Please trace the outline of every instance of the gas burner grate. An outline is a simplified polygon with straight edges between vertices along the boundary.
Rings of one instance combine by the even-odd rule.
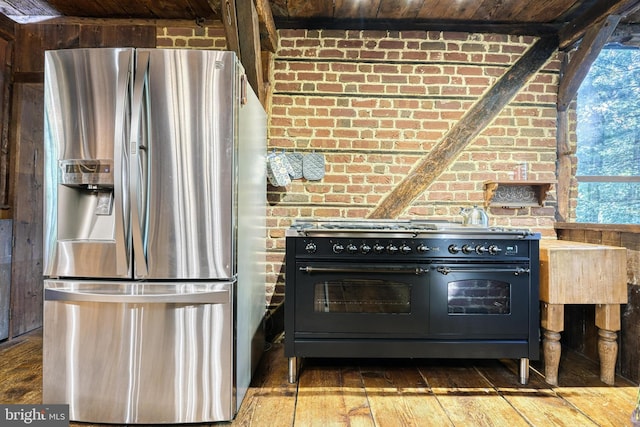
[[[311,219],[307,220],[295,220],[291,227],[298,230],[307,230],[311,229],[322,230],[341,230],[360,231],[383,230],[406,230],[412,228],[410,221],[382,220],[344,220],[340,219],[328,220],[316,220]]]
[[[530,230],[522,229],[513,229],[501,227],[484,227],[472,225],[464,225],[460,223],[437,219],[409,220],[391,220],[379,219],[375,220],[359,219],[298,219],[293,221],[290,229],[294,233],[307,235],[323,233],[356,235],[358,233],[368,234],[381,233],[401,233],[410,234],[414,237],[421,235],[434,235],[438,234],[457,235],[461,237],[483,234],[509,236],[525,236],[533,234]]]

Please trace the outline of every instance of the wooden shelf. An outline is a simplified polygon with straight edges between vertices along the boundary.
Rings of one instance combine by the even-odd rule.
[[[495,206],[509,208],[517,208],[543,206],[548,193],[555,182],[548,182],[530,181],[527,180],[523,181],[484,181],[484,207]]]

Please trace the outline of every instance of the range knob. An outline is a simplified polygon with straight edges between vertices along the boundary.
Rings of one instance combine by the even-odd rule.
[[[389,254],[396,254],[398,251],[399,250],[398,247],[393,244],[389,244],[386,249]]]
[[[408,254],[412,252],[412,248],[406,244],[402,244],[399,249],[402,254]]]
[[[371,252],[372,248],[368,244],[364,243],[360,246],[360,252],[363,254],[367,254]]]
[[[357,246],[351,243],[349,244],[348,244],[346,249],[348,253],[353,254],[358,252],[358,250]]]
[[[473,246],[469,245],[463,245],[462,250],[463,253],[466,254],[470,254],[475,251],[475,248]]]
[[[452,244],[448,248],[449,253],[454,254],[456,254],[460,252],[461,250],[461,248]]]
[[[374,252],[378,254],[383,253],[384,251],[384,246],[378,243],[376,243],[373,247]]]
[[[431,249],[429,247],[421,243],[416,248],[417,252],[422,254],[427,252]]]
[[[316,252],[317,248],[316,244],[313,242],[308,242],[305,247],[305,251],[310,254],[312,254]]]
[[[493,255],[495,255],[501,252],[503,250],[496,245],[491,245],[489,248],[489,253]]]
[[[476,246],[475,250],[477,254],[483,254],[489,252],[489,249],[485,246],[477,245],[479,246]]]
[[[344,246],[340,243],[335,243],[332,248],[334,253],[338,254],[343,252],[344,250]]]

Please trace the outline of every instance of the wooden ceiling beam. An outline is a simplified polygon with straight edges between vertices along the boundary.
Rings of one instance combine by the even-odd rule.
[[[259,21],[256,8],[253,0],[235,0],[236,5],[237,21],[238,29],[243,29],[238,32],[238,37],[242,63],[245,69],[248,81],[264,106],[265,97],[262,69],[262,62],[260,40]]]
[[[334,18],[312,17],[290,18],[276,16],[275,21],[278,29],[303,29],[347,30],[416,31],[444,31],[478,33],[492,33],[518,35],[527,35],[539,37],[558,33],[561,25],[550,23],[515,23],[447,20],[443,19],[366,19],[355,19],[347,17]]]
[[[259,98],[263,105],[265,105],[265,95],[262,65],[259,20],[254,0],[222,0],[221,3],[215,0],[208,0],[211,7],[214,11],[219,10],[223,23],[227,44],[227,49],[235,52],[243,65],[249,83]]]
[[[558,111],[565,111],[575,96],[582,82],[586,76],[592,64],[596,59],[604,46],[606,44],[621,18],[619,15],[612,15],[601,21],[598,25],[589,28],[582,40],[578,49],[571,59],[561,79],[558,90]]]
[[[599,1],[592,7],[563,27],[558,33],[560,50],[565,50],[570,48],[577,43],[594,24],[604,20],[611,15],[616,15],[625,16],[635,10],[640,6],[640,0],[618,0],[616,1]]]
[[[235,0],[207,0],[210,6],[214,12],[219,12],[225,32],[226,41],[227,45],[227,49],[235,52],[237,56],[241,59],[239,44],[239,40],[237,20],[236,7]]]
[[[228,49],[235,51],[239,54],[238,45],[239,33],[237,23],[237,8],[234,0],[207,0],[211,9],[215,15],[219,16],[224,25],[228,43]],[[268,0],[254,0],[255,8],[257,12],[259,21],[261,50],[266,50],[275,53],[278,43],[278,36],[270,5]]]
[[[261,46],[261,50],[266,50],[275,53],[278,45],[278,36],[270,5],[268,0],[255,0],[256,8],[259,20]]]
[[[529,80],[547,61],[556,50],[558,46],[557,37],[549,36],[538,40],[487,92],[446,134],[443,138],[381,202],[368,218],[380,219],[385,218],[392,219],[400,215],[418,196],[422,194],[455,159],[458,155],[501,111]]]

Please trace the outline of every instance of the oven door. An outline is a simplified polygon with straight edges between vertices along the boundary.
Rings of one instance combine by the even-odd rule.
[[[431,273],[429,335],[433,337],[453,339],[526,339],[529,333],[530,285],[530,272],[527,264],[464,264],[433,264]]]
[[[427,324],[429,300],[428,286],[429,266],[419,264],[359,264],[328,262],[296,262],[295,309],[295,336],[299,338],[310,337],[355,338],[380,337],[386,335],[396,338],[424,336],[427,330]]]

